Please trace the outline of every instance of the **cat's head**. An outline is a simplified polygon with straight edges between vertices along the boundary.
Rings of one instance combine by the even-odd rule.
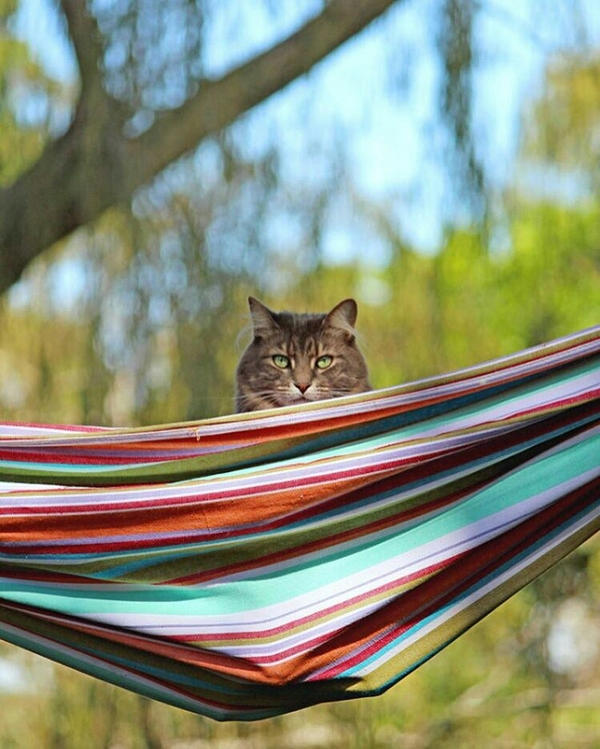
[[[240,359],[236,376],[236,411],[252,411],[338,397],[370,389],[366,364],[356,344],[354,327],[357,314],[357,305],[353,299],[345,299],[326,314],[299,314],[287,312],[274,312],[250,296],[249,302],[254,338]]]

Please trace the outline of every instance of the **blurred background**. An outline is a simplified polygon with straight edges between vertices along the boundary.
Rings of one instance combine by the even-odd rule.
[[[136,426],[231,413],[235,364],[247,339],[247,296],[252,293],[275,309],[326,311],[343,298],[354,295],[359,305],[358,327],[376,388],[475,364],[600,323],[600,5],[594,0],[329,0],[0,0],[0,420]],[[0,749],[164,749],[460,747],[600,747],[600,543],[591,541],[381,698],[319,707],[262,723],[221,725],[130,694],[0,644]]]

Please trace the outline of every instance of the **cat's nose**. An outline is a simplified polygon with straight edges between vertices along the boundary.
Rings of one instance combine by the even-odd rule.
[[[307,391],[310,386],[310,382],[296,382],[294,383],[298,390],[303,394]]]

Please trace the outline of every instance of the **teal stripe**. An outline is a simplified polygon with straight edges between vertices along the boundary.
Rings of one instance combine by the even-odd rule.
[[[108,590],[68,588],[62,585],[50,590],[40,584],[9,581],[0,583],[0,595],[9,600],[80,616],[100,614],[136,614],[186,616],[238,615],[245,611],[280,605],[299,595],[318,593],[323,587],[339,583],[349,577],[396,558],[400,549],[403,554],[412,553],[448,534],[456,532],[482,521],[500,511],[517,507],[530,498],[591,472],[599,476],[600,434],[583,442],[560,450],[525,467],[485,488],[443,513],[387,538],[361,546],[339,550],[325,558],[318,554],[312,562],[305,561],[298,569],[285,569],[282,574],[269,571],[248,581],[218,583],[204,588],[173,586],[115,586]]]

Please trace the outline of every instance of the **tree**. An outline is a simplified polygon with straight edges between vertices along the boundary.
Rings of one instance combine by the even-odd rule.
[[[77,228],[97,218],[110,206],[127,203],[135,191],[209,135],[213,134],[311,68],[340,45],[359,32],[399,0],[331,0],[323,4],[321,12],[284,40],[216,79],[199,77],[187,86],[196,90],[179,105],[154,117],[150,126],[132,137],[126,126],[136,114],[135,102],[108,91],[104,73],[109,37],[84,0],[61,0],[61,6],[79,67],[80,90],[70,126],[64,134],[49,142],[39,159],[12,184],[0,191],[0,292],[18,279],[29,262],[45,249]],[[201,22],[206,6],[198,4],[196,21]],[[136,14],[135,3],[126,3],[126,13]]]

